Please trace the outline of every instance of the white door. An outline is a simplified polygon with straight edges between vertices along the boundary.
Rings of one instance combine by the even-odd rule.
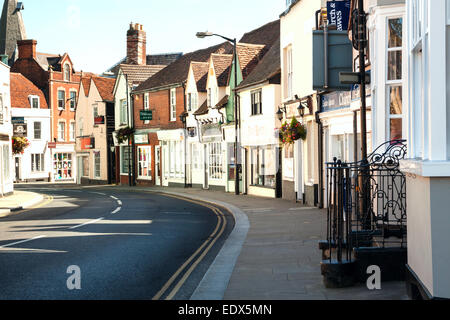
[[[159,146],[155,146],[155,184],[158,186],[162,185],[161,184],[161,167],[160,169],[161,161],[161,147]]]
[[[166,143],[162,146],[161,150],[162,154],[161,153],[162,161],[162,169],[161,167],[162,173],[162,186],[168,186],[169,184],[169,173],[170,169],[169,158],[169,151],[168,144]]]

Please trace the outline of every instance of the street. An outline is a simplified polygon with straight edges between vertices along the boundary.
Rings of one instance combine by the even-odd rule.
[[[17,186],[21,190],[38,192],[46,195],[46,200],[34,209],[24,211],[0,220],[0,299],[55,300],[102,299],[189,299],[233,227],[233,220],[228,212],[195,201],[146,192],[131,192],[109,187],[82,188],[72,185],[42,185]],[[78,279],[81,289],[73,288],[73,279]],[[75,276],[73,266],[80,269],[79,279]]]

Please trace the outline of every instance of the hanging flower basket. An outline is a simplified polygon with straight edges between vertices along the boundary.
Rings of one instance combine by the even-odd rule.
[[[16,155],[23,154],[26,148],[30,146],[30,143],[28,139],[24,137],[13,137],[12,140],[12,151],[13,155]]]
[[[307,134],[307,130],[305,126],[297,121],[295,117],[293,117],[290,123],[285,122],[280,129],[279,134],[279,138],[281,143],[286,144],[292,144],[299,139],[306,140]]]
[[[127,127],[119,129],[116,133],[116,137],[119,144],[123,144],[126,140],[130,141],[131,136],[134,134],[135,130],[134,128]]]

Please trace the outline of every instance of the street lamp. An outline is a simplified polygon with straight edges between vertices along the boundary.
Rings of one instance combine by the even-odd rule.
[[[197,38],[203,39],[203,38],[211,36],[217,36],[222,38],[229,42],[233,43],[234,53],[233,52],[234,74],[234,110],[235,132],[235,144],[234,148],[235,162],[235,194],[238,195],[240,194],[239,181],[240,164],[238,164],[238,130],[239,128],[238,123],[237,100],[237,95],[236,88],[238,84],[237,81],[237,42],[236,38],[232,39],[221,35],[206,31],[207,32],[197,32],[196,34]]]

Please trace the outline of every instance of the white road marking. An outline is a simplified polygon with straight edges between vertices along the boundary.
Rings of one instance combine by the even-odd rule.
[[[120,200],[118,198],[114,196],[111,196],[109,197],[115,200]]]
[[[89,193],[101,195],[104,196],[108,196],[104,193],[98,192],[91,192]]]
[[[290,208],[289,211],[296,211],[307,210],[318,209],[314,207],[299,207],[297,208]]]
[[[39,236],[29,239],[16,242],[1,246],[0,245],[0,249],[3,248],[9,247],[19,244],[35,240],[46,237],[45,235],[40,235],[42,236]]]
[[[116,208],[112,213],[111,211],[111,214],[115,214],[118,213],[121,209],[121,207]]]
[[[101,218],[87,222],[76,226],[71,227],[68,229],[76,229],[83,226],[95,223],[100,221],[104,219],[103,217]]]
[[[117,200],[118,205],[121,206],[122,206],[122,201],[121,200]]]

